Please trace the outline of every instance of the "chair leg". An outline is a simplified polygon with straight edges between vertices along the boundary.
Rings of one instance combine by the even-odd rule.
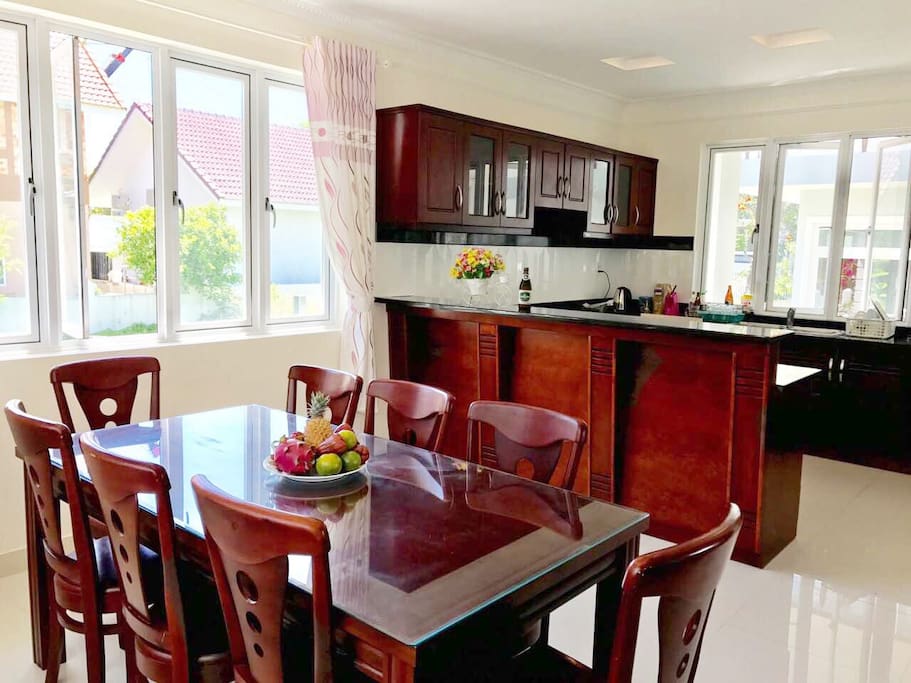
[[[120,630],[118,637],[121,647],[124,651],[125,659],[126,679],[127,683],[146,683],[146,679],[139,671],[137,666],[134,635],[120,618]]]
[[[101,614],[84,614],[85,631],[86,665],[88,683],[105,683],[105,662],[104,639],[101,629]]]
[[[62,626],[58,621],[56,613],[53,609],[50,616],[48,628],[48,644],[46,665],[46,674],[45,683],[57,683],[58,679],[61,662],[63,656],[64,630]]]

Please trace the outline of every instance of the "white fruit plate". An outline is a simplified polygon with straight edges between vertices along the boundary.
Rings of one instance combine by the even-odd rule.
[[[263,467],[266,472],[270,474],[279,476],[287,480],[300,483],[316,485],[339,481],[363,471],[365,467],[363,463],[359,468],[345,472],[344,471],[333,475],[317,475],[313,474],[301,475],[293,475],[283,472],[276,467],[273,457],[271,455],[263,461]]]

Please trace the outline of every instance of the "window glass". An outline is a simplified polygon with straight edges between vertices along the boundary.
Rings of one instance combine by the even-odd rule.
[[[821,314],[825,311],[826,286],[830,238],[828,234],[832,229],[837,170],[840,142],[831,141],[782,145],[779,154],[779,181],[773,209],[773,239],[767,300],[775,310],[793,307],[802,313]]]
[[[907,232],[908,228],[911,155],[911,137],[898,137],[861,138],[854,141],[844,243],[840,264],[837,314],[847,317],[867,311],[876,300],[892,318],[900,317],[904,290],[904,276],[907,265]]]
[[[247,245],[250,180],[248,166],[247,142],[249,138],[247,108],[248,85],[246,76],[224,70],[176,62],[175,75],[177,118],[176,122],[178,155],[179,235],[180,324],[186,327],[202,327],[242,323],[248,316]]]
[[[0,343],[34,339],[37,323],[34,317],[35,284],[32,229],[30,172],[24,165],[29,155],[27,87],[25,69],[25,31],[23,27],[0,22],[0,61],[4,65],[0,74]]]
[[[153,137],[152,80],[151,53],[119,45],[52,32],[50,41],[54,88],[55,149],[57,188],[57,229],[62,327],[65,337],[108,336],[155,332],[157,328]]]
[[[732,287],[736,301],[740,301],[741,295],[751,290],[752,269],[754,260],[755,232],[759,223],[758,211],[762,149],[758,148],[714,149],[711,154],[706,219],[707,233],[703,285],[708,301],[723,301],[728,286]]]
[[[270,275],[270,318],[275,321],[327,316],[326,258],[323,250],[322,227],[317,190],[316,175],[305,93],[303,88],[270,81],[268,90],[269,120],[268,190]]]

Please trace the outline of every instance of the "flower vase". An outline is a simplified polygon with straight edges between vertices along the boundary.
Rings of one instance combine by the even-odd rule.
[[[475,304],[482,303],[487,296],[490,278],[467,278],[462,280],[465,285],[468,295],[469,303]]]

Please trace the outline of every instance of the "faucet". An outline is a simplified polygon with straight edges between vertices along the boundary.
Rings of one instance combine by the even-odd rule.
[[[607,281],[607,288],[605,292],[604,299],[610,298],[611,294],[611,281],[608,273],[604,270],[599,268],[596,273],[602,274],[606,277]]]
[[[786,316],[786,327],[791,330],[794,326],[796,311],[794,307],[788,309]]]

